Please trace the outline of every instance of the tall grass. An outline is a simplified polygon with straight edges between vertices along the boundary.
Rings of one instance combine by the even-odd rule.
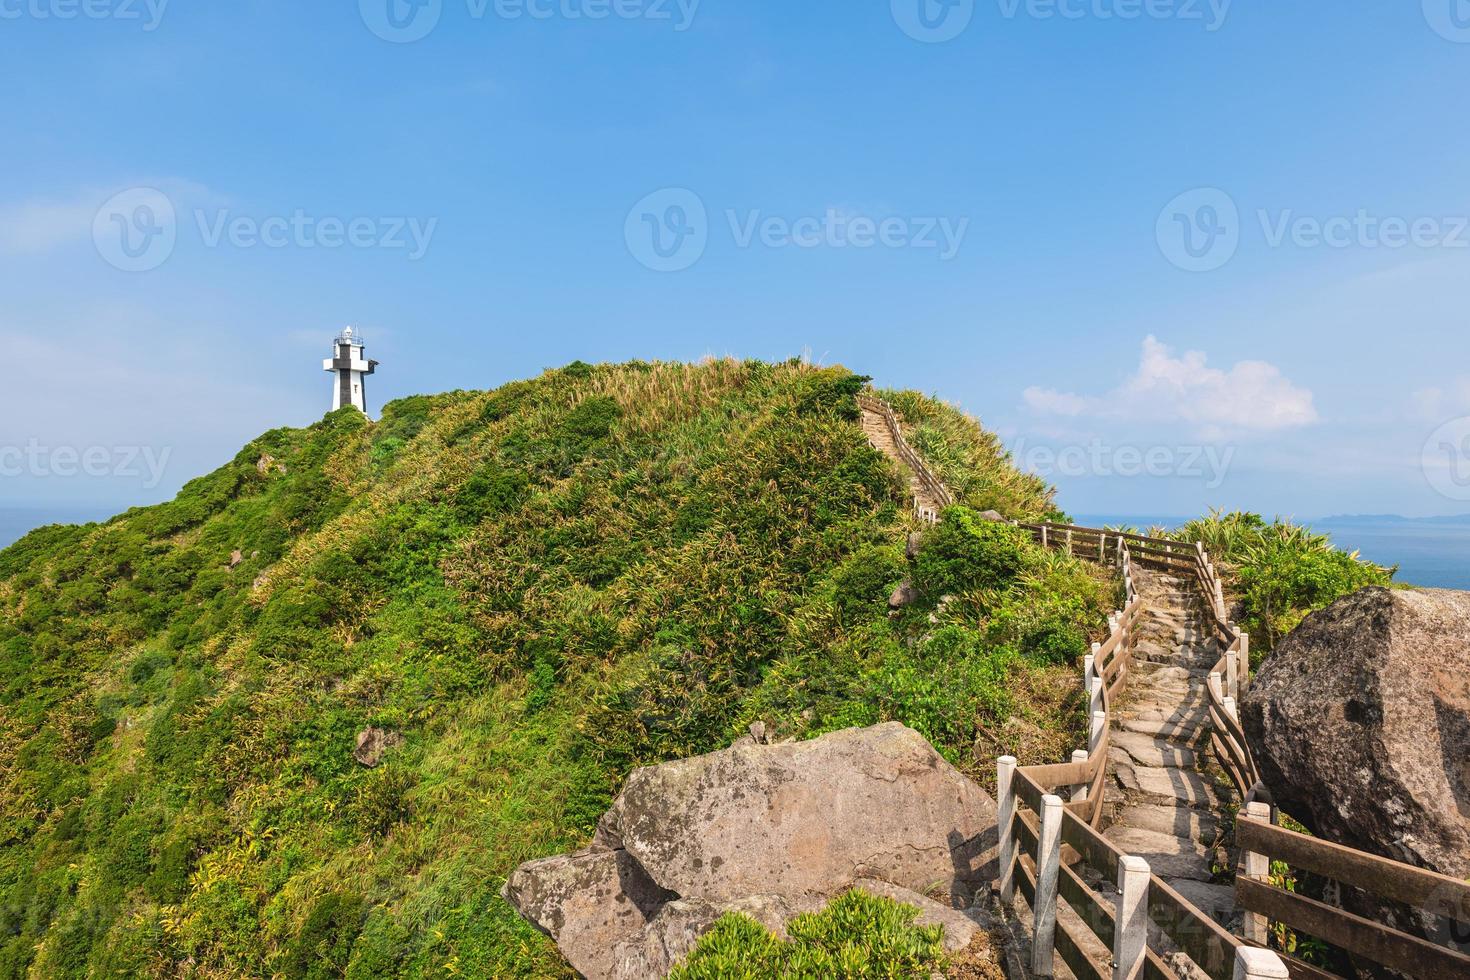
[[[270,431],[167,504],[135,510],[103,525],[36,532],[0,555],[0,977],[117,975],[422,977],[570,975],[554,948],[498,896],[505,875],[522,861],[582,846],[631,767],[725,747],[757,718],[783,736],[808,737],[846,725],[898,720],[922,730],[954,762],[981,776],[994,744],[1024,729],[1037,760],[1073,737],[1078,708],[1049,681],[1101,626],[1108,587],[1080,563],[1062,562],[1018,541],[997,576],[956,565],[944,595],[890,618],[886,598],[909,571],[902,545],[913,525],[899,472],[865,442],[851,398],[864,381],[841,369],[717,359],[703,364],[572,365],[489,392],[456,392],[393,402],[375,424],[348,408],[307,429]],[[1030,518],[1050,508],[1048,488],[1013,471],[993,438],[949,408],[916,395],[895,396],[967,501]],[[375,769],[353,761],[355,737],[370,725],[402,737]],[[963,558],[968,542],[945,531],[933,539]]]

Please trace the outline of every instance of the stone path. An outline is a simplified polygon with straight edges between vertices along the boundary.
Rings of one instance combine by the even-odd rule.
[[[945,505],[933,496],[918,478],[903,458],[882,415],[862,408],[862,427],[873,447],[892,460],[909,475],[910,497],[916,498],[919,506],[938,514]]]
[[[1207,755],[1209,722],[1207,677],[1219,653],[1205,638],[1205,619],[1190,584],[1182,578],[1139,569],[1134,579],[1146,602],[1127,692],[1121,699],[1111,734],[1107,801],[1113,804],[1113,820],[1104,835],[1125,852],[1145,859],[1153,871],[1203,911],[1227,926],[1234,913],[1233,889],[1212,883],[1214,864],[1225,860],[1216,845],[1221,800]]]

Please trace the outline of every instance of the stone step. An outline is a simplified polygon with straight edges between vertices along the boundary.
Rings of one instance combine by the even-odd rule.
[[[1200,734],[1198,726],[1190,721],[1177,722],[1125,717],[1119,720],[1118,727],[1125,731],[1149,736],[1155,738],[1192,744]]]
[[[1213,840],[1218,831],[1218,820],[1212,813],[1170,805],[1140,803],[1124,806],[1118,813],[1115,822],[1134,828],[1177,837],[1185,836],[1194,841]]]
[[[1230,925],[1237,916],[1234,888],[1228,886],[1208,883],[1188,878],[1171,879],[1166,877],[1166,881],[1188,901],[1223,925]]]
[[[1131,732],[1119,731],[1111,735],[1111,744],[1116,751],[1126,754],[1134,764],[1157,767],[1179,766],[1192,769],[1196,764],[1196,755],[1192,749],[1175,743]]]
[[[1191,770],[1174,768],[1166,769],[1139,766],[1131,769],[1140,793],[1163,800],[1176,800],[1190,805],[1212,809],[1218,804],[1213,790],[1199,774]]]

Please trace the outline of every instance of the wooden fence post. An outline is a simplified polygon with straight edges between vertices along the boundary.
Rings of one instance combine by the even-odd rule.
[[[1032,954],[1032,974],[1048,978],[1054,975],[1053,963],[1057,908],[1058,880],[1060,862],[1061,824],[1063,816],[1063,801],[1055,795],[1049,794],[1043,796],[1038,843],[1037,877]]]
[[[1249,634],[1244,630],[1240,630],[1240,645],[1239,682],[1240,690],[1237,697],[1242,697],[1249,691],[1251,670],[1250,664],[1249,643],[1250,639]]]
[[[1089,743],[1089,755],[1097,753],[1107,727],[1107,717],[1104,711],[1097,710],[1092,713]],[[1106,682],[1099,678],[1099,687]]]
[[[1228,695],[1228,693],[1222,699],[1223,708],[1230,718],[1239,723],[1239,717],[1237,703],[1234,697]]]
[[[1264,915],[1245,910],[1242,926],[1242,935],[1248,941],[1262,946],[1266,945],[1268,936],[1268,924]],[[1242,872],[1246,878],[1264,881],[1269,877],[1270,869],[1269,855],[1248,851],[1242,851],[1241,857],[1243,865]],[[1261,801],[1248,803],[1240,815],[1242,819],[1266,823],[1270,821],[1270,807]]]
[[[1049,546],[1049,539],[1048,528],[1044,523],[1041,528],[1041,546],[1044,548]]]
[[[1144,859],[1134,856],[1122,856],[1118,865],[1116,914],[1113,958],[1114,962],[1113,975],[1116,980],[1135,980],[1143,975],[1146,956],[1148,917],[1148,896],[1151,873],[1149,865]]]
[[[1073,547],[1073,531],[1068,529],[1065,536],[1067,552],[1070,557],[1074,554]]]
[[[1093,643],[1092,652],[1085,659],[1087,670],[1087,682],[1086,689],[1089,700],[1089,713],[1101,710],[1101,679],[1098,668],[1098,663],[1101,647],[1101,643]]]
[[[1238,650],[1232,648],[1233,644],[1227,647],[1225,656],[1226,662],[1226,693],[1233,698],[1239,698],[1239,677]],[[1233,630],[1233,623],[1230,628]]]
[[[1087,782],[1073,784],[1070,796],[1072,802],[1083,802],[1087,801],[1090,787]],[[1079,749],[1073,751],[1071,761],[1075,764],[1086,764],[1089,760],[1089,753],[1085,750]]]
[[[1016,811],[1016,799],[1012,783],[1018,761],[1010,755],[998,758],[997,772],[999,867],[998,889],[1002,903],[1011,904],[1013,897],[1016,841],[1012,826]]]
[[[1286,966],[1276,953],[1267,949],[1243,946],[1237,948],[1233,976],[1233,980],[1289,980],[1290,974]]]
[[[1105,532],[1100,534],[1099,541],[1098,562],[1101,564],[1106,564],[1106,548],[1107,536]]]

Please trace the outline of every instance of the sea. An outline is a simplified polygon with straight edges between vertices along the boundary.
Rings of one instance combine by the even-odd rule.
[[[1336,547],[1348,551],[1357,551],[1366,559],[1385,566],[1398,566],[1397,581],[1422,587],[1470,590],[1470,516],[1450,518],[1416,519],[1393,516],[1348,516],[1306,521],[1315,531],[1328,534]],[[1077,515],[1078,523],[1084,526],[1133,526],[1143,529],[1156,525],[1173,529],[1188,519],[1153,515]]]

